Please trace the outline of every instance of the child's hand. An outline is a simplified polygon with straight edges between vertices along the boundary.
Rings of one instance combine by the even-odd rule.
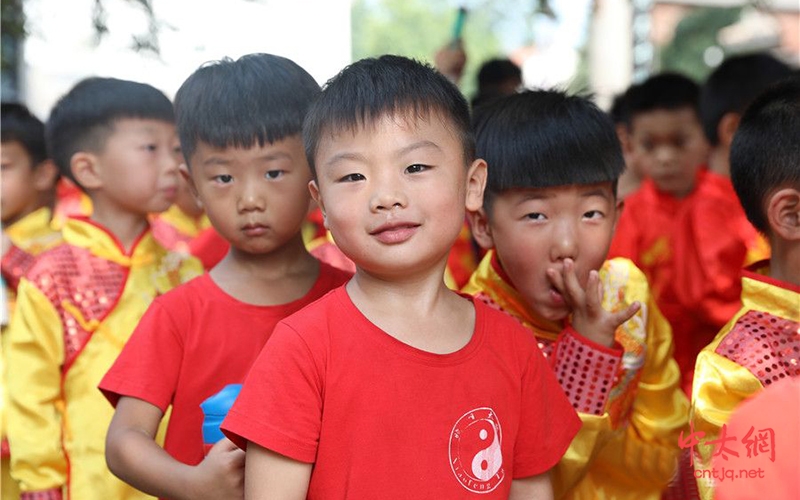
[[[234,443],[227,439],[223,439],[213,445],[205,459],[195,467],[194,495],[191,497],[195,499],[212,500],[244,499],[244,474],[245,452],[237,447]]]
[[[610,348],[614,343],[614,336],[617,328],[636,314],[640,308],[639,302],[634,302],[624,310],[616,312],[609,312],[602,307],[603,289],[597,270],[591,270],[585,290],[581,285],[574,270],[574,260],[565,258],[561,273],[553,269],[547,271],[549,278],[572,311],[572,326],[578,333],[592,341]]]

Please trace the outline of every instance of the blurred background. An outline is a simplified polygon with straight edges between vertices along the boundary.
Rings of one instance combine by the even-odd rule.
[[[633,0],[108,0],[1,0],[2,100],[22,100],[43,120],[52,106],[77,80],[93,75],[133,79],[153,84],[172,97],[185,78],[203,62],[255,52],[269,52],[289,57],[304,67],[322,84],[353,60],[387,53],[400,54],[432,62],[437,50],[451,42],[459,8],[467,9],[461,36],[468,61],[460,86],[467,97],[475,93],[477,68],[489,58],[509,58],[522,68],[524,86],[559,86],[594,94],[599,105],[607,109],[613,96],[655,71],[678,70],[700,81],[728,55],[767,49],[795,66],[800,64],[800,0],[694,0],[672,1]]]

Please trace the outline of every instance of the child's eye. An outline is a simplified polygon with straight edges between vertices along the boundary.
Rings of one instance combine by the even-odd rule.
[[[415,164],[409,166],[405,169],[406,173],[416,173],[424,171],[429,169],[430,167],[425,165],[419,164]]]
[[[280,170],[269,170],[264,176],[268,179],[277,179],[284,175],[286,171]]]
[[[525,219],[532,220],[541,221],[546,219],[545,215],[541,213],[536,212],[532,212],[525,215]]]
[[[339,182],[354,182],[358,181],[365,180],[365,178],[363,174],[357,173],[353,173],[344,176],[339,179]]]
[[[233,178],[231,175],[225,174],[221,174],[223,175],[218,175],[213,177],[212,179],[217,183],[222,184],[227,184],[231,182],[232,182]]]
[[[144,149],[149,152],[153,152],[157,150],[157,145],[155,144],[147,144],[143,146],[143,150]]]
[[[584,217],[588,219],[599,219],[604,217],[604,213],[598,210],[592,210],[585,213],[584,212]]]

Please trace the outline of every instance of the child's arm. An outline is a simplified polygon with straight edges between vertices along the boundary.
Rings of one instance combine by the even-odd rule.
[[[155,442],[155,435],[164,413],[157,407],[143,400],[130,397],[122,397],[117,404],[116,410],[108,431],[106,443],[106,460],[110,470],[123,481],[149,494],[176,499],[243,499],[244,452],[226,439],[216,443],[204,460],[196,466],[186,465],[176,460]]]
[[[554,498],[549,471],[539,475],[520,479],[513,479],[508,500],[550,500]]]
[[[21,482],[24,493],[37,493],[42,498],[60,498],[62,488],[67,482],[67,459],[62,447],[62,420],[63,401],[61,391],[62,374],[60,368],[64,359],[63,334],[60,317],[45,295],[34,285],[23,278],[19,286],[16,305],[9,330],[3,334],[9,336],[8,350],[4,353],[8,373],[13,374],[7,378],[9,401],[7,423],[9,443],[14,452],[11,462],[11,473]]]
[[[258,499],[267,498],[275,500],[304,500],[306,497],[312,468],[312,464],[296,461],[266,449],[252,442],[248,442],[247,449],[247,466],[245,474],[245,497],[249,499]]]
[[[548,276],[555,287],[563,296],[572,311],[572,325],[575,331],[592,341],[603,346],[610,347],[614,344],[616,329],[635,315],[639,310],[641,306],[638,302],[633,302],[626,308],[617,312],[609,312],[602,307],[603,289],[597,270],[591,270],[585,290],[581,285],[575,272],[573,259],[565,259],[561,274],[554,269],[548,270]]]

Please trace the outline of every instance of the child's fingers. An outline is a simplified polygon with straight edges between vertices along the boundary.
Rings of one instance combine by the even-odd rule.
[[[598,311],[602,307],[603,287],[599,279],[599,274],[595,269],[589,272],[586,289],[586,302],[587,308],[591,311]]]
[[[562,274],[558,271],[554,269],[547,269],[547,276],[554,288],[563,294],[564,292],[564,282]]]
[[[624,323],[633,317],[641,308],[641,302],[635,301],[624,310],[616,312],[612,315],[616,325],[620,325]]]
[[[565,286],[566,295],[571,303],[577,305],[582,305],[586,303],[586,294],[577,277],[572,259],[565,259],[562,272]]]

